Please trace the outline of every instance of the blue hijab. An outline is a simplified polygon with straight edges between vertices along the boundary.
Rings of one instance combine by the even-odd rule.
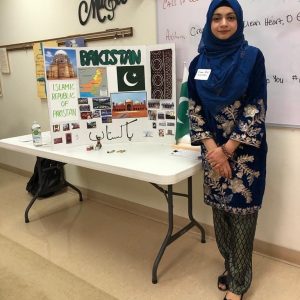
[[[200,54],[198,60],[197,69],[212,69],[208,80],[195,80],[197,92],[201,99],[205,110],[214,116],[224,107],[241,98],[246,92],[251,72],[254,65],[257,53],[257,48],[248,46],[247,40],[245,42],[243,31],[244,29],[243,12],[241,7],[237,0],[213,0],[210,5],[207,14],[207,18],[198,50]],[[236,14],[237,20],[237,30],[228,40],[221,40],[215,37],[211,30],[211,24],[214,11],[219,7],[224,5],[230,6]]]

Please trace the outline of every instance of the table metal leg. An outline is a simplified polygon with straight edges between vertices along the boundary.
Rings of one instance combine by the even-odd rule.
[[[168,230],[165,238],[158,253],[152,268],[152,283],[155,284],[158,282],[157,277],[157,272],[158,266],[164,253],[167,246],[169,245],[189,230],[195,226],[200,229],[201,235],[201,242],[205,244],[205,232],[204,228],[200,224],[200,223],[195,220],[193,216],[192,193],[192,177],[188,177],[188,193],[186,194],[181,193],[173,192],[173,186],[168,184],[168,189],[167,191],[162,188],[156,184],[152,183],[151,184],[164,194],[167,200],[168,204]],[[188,214],[190,221],[187,225],[174,234],[172,236],[173,230],[173,216],[174,218],[173,209],[173,197],[174,195],[188,198]]]
[[[67,181],[65,181],[65,185],[68,186],[76,191],[79,195],[79,200],[82,201],[83,201],[83,199],[81,191],[76,187]]]
[[[168,230],[165,238],[162,244],[158,254],[155,260],[152,271],[152,283],[155,284],[157,283],[157,271],[159,263],[166,248],[170,243],[171,242],[170,240],[172,235],[173,229],[173,190],[172,185],[168,185],[167,202],[168,200]]]
[[[189,219],[190,219],[192,224],[199,228],[199,229],[201,233],[201,243],[205,243],[206,242],[205,235],[205,231],[203,227],[203,226],[199,225],[201,224],[195,220],[193,214],[193,205],[192,188],[192,177],[189,177],[188,180],[188,211]]]
[[[33,205],[34,203],[40,195],[42,188],[45,183],[44,180],[45,180],[45,176],[43,176],[43,172],[41,163],[42,159],[41,157],[37,157],[37,166],[39,177],[39,186],[38,190],[26,208],[25,213],[25,223],[29,223],[29,219],[28,214],[29,216],[29,211]],[[56,166],[48,168],[61,168],[61,171],[63,175],[63,179],[62,183],[60,187],[62,189],[68,186],[76,191],[79,195],[79,200],[82,201],[83,201],[83,199],[81,191],[76,187],[67,181],[65,180],[64,175],[63,164]]]
[[[32,206],[38,197],[37,194],[38,196],[38,192],[32,199],[26,208],[25,213],[25,223],[29,223],[29,216],[28,218],[29,211]]]

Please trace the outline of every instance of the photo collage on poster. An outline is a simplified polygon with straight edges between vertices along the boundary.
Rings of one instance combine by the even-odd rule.
[[[168,139],[174,141],[176,120],[175,77],[174,47],[163,49],[148,50],[144,47],[123,47],[119,49],[77,48],[45,48],[44,53],[49,111],[52,139],[53,144],[86,144],[93,137],[100,137],[105,140],[117,142],[130,141],[142,141],[146,139],[161,140]]]

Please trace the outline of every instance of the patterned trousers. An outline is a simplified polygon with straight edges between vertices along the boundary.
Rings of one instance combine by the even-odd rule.
[[[239,215],[225,212],[219,209],[213,208],[213,216],[216,240],[219,250],[225,261],[225,269],[228,273],[229,285],[229,290],[238,295],[245,293],[249,289],[252,279],[252,260],[253,244],[257,222],[258,212],[246,215]]]

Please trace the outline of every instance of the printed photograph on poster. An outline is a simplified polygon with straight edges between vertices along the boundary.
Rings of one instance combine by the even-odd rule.
[[[156,100],[148,100],[148,108],[151,109],[159,109],[160,107],[160,101]]]
[[[58,124],[54,124],[53,127],[53,132],[59,132],[60,130],[60,125]]]
[[[166,119],[168,119],[171,120],[169,119],[175,120],[175,112],[173,111],[166,111],[165,115]]]
[[[167,122],[167,126],[175,126],[175,122]]]
[[[76,51],[72,49],[62,49],[44,48],[44,54],[46,73],[47,80],[55,80],[76,79],[77,77],[77,70],[76,55]]]
[[[167,129],[166,134],[166,135],[173,136],[174,134],[174,130],[172,129]]]
[[[165,130],[163,129],[159,129],[159,137],[164,137],[165,135]]]
[[[90,111],[86,112],[81,112],[80,115],[82,120],[91,119],[92,119],[92,112]]]
[[[66,140],[66,144],[72,144],[72,133],[66,133],[65,136]]]
[[[106,68],[102,67],[91,67],[89,68],[80,68],[79,67],[78,72],[80,91],[80,97],[93,97],[106,96],[108,95],[107,80],[107,72]]]
[[[111,93],[112,111],[112,119],[129,118],[138,118],[147,117],[147,92],[133,92],[131,93],[127,92],[122,93]]]
[[[63,143],[63,141],[62,137],[57,137],[53,139],[54,144],[59,144]]]
[[[157,120],[157,111],[155,110],[148,110],[148,119],[151,120]]]
[[[87,129],[90,129],[98,127],[96,125],[96,121],[88,121],[87,124]]]
[[[80,124],[76,122],[72,123],[71,124],[71,129],[74,130],[75,129],[79,129],[80,128]]]
[[[101,110],[101,116],[109,116],[110,115],[111,117],[112,113],[111,109],[104,109],[106,110]]]
[[[164,109],[173,110],[175,106],[174,102],[172,101],[161,101],[161,108]]]
[[[88,98],[78,98],[78,104],[88,104]]]
[[[93,109],[106,109],[111,108],[111,104],[110,97],[100,97],[98,98],[94,98],[92,99],[93,105]]]
[[[70,124],[68,123],[64,123],[63,126],[63,131],[69,131],[70,129]]]
[[[112,116],[106,116],[101,118],[103,124],[104,123],[112,123]]]
[[[159,120],[164,120],[165,118],[165,113],[163,112],[158,112],[157,117]]]
[[[90,110],[90,105],[86,104],[84,105],[79,105],[79,110],[82,111],[90,111],[91,109]]]
[[[92,118],[94,119],[95,118],[100,118],[101,115],[101,111],[99,110],[94,110],[92,114]]]

